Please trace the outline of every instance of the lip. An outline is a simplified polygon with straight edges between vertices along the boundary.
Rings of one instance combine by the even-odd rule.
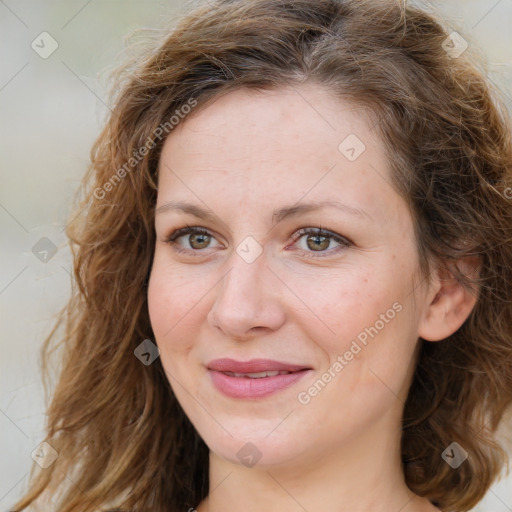
[[[312,368],[307,366],[266,359],[255,359],[247,361],[238,361],[227,358],[213,360],[207,364],[207,368],[215,387],[222,393],[228,397],[242,399],[254,399],[266,397],[291,386],[310,372]],[[259,378],[239,377],[228,375],[223,372],[238,373],[258,373],[265,371],[286,371],[291,373]]]
[[[239,361],[228,358],[223,358],[210,361],[206,366],[210,370],[221,372],[244,373],[255,373],[265,371],[285,371],[294,372],[306,369],[312,369],[307,365],[302,365],[266,359],[254,359],[247,361]]]

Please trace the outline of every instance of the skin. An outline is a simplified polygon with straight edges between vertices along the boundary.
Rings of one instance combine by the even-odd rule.
[[[359,107],[336,98],[319,85],[305,84],[298,87],[259,92],[241,89],[223,95],[203,109],[194,111],[168,136],[161,154],[155,227],[157,238],[148,295],[150,318],[164,368],[175,395],[210,450],[210,496],[196,507],[199,512],[243,511],[426,511],[437,510],[429,501],[413,494],[405,485],[400,458],[401,415],[414,370],[419,337],[432,341],[443,339],[463,324],[475,302],[450,276],[435,270],[428,279],[420,273],[411,215],[403,198],[389,185],[390,169],[384,146]],[[227,398],[213,386],[205,364],[220,356],[241,360],[264,358],[306,365],[314,369],[296,384],[269,397],[253,400]],[[297,399],[344,355],[358,335],[392,309],[401,308],[338,373],[305,405]],[[272,225],[273,210],[314,201],[337,201],[360,213],[328,207],[286,218]],[[185,201],[209,210],[219,219],[202,219],[164,206],[170,201]],[[296,236],[298,229],[319,227],[351,240],[350,246],[328,239],[318,249],[316,234]],[[351,133],[365,144],[365,150],[352,162],[337,147]],[[187,225],[208,229],[212,238],[198,239],[188,234],[168,243],[169,234]],[[244,465],[236,454],[249,441],[262,456],[252,468]],[[251,236],[263,251],[251,264],[236,252]]]

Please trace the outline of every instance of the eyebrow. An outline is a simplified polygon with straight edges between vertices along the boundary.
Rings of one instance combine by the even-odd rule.
[[[307,213],[316,211],[328,207],[335,208],[347,214],[354,216],[364,216],[371,218],[369,214],[363,210],[346,205],[337,201],[324,201],[322,202],[317,202],[301,203],[288,206],[275,210],[272,215],[272,224],[276,224],[282,221],[286,218],[297,216]],[[210,210],[208,210],[198,205],[181,201],[169,201],[154,210],[156,214],[172,211],[181,211],[207,221],[223,223],[219,217]]]

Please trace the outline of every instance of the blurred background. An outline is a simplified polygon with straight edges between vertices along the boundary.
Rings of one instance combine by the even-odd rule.
[[[0,510],[9,510],[25,489],[34,451],[43,438],[44,412],[45,408],[39,366],[39,354],[42,341],[52,328],[54,315],[65,304],[70,292],[71,262],[64,231],[76,189],[89,161],[89,151],[107,113],[106,80],[123,55],[127,35],[138,28],[167,28],[178,14],[191,8],[191,4],[176,0],[161,1],[153,0],[0,0],[0,145],[1,149],[0,214],[1,251],[0,283],[1,347],[0,370]],[[478,49],[487,57],[489,77],[504,91],[512,107],[512,0],[441,0],[428,3],[417,1],[418,5],[429,5],[441,11],[455,30],[460,30],[470,47]],[[493,486],[482,503],[474,510],[480,512],[512,512],[512,475]]]

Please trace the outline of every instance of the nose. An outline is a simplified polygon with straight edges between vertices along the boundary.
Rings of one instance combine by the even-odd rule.
[[[267,266],[267,261],[264,252],[255,261],[248,263],[234,251],[230,258],[229,270],[215,289],[215,301],[207,316],[208,322],[213,328],[221,331],[225,336],[242,341],[277,330],[284,324],[286,317],[280,281]]]

